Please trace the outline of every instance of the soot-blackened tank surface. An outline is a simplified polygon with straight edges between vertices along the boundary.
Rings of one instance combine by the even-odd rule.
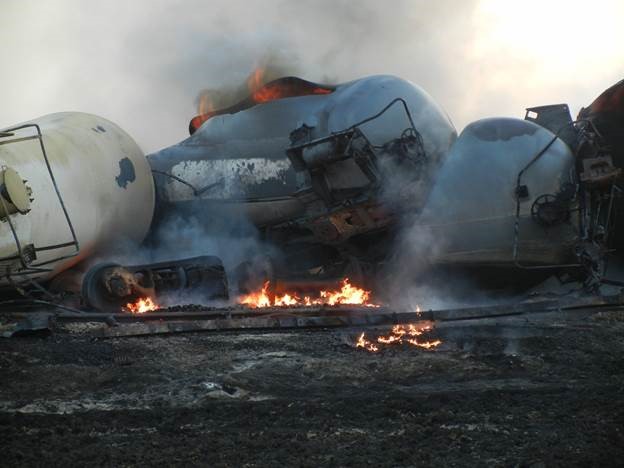
[[[451,150],[445,163],[439,170],[420,217],[412,231],[413,239],[427,239],[427,249],[433,263],[460,265],[497,265],[502,266],[568,264],[577,233],[574,207],[569,206],[569,218],[548,226],[538,223],[534,212],[541,198],[563,196],[566,188],[574,187],[574,157],[568,146],[548,130],[528,121],[509,118],[489,118],[473,122],[464,129]],[[519,175],[522,171],[521,185],[525,187],[524,194],[518,194]]]
[[[155,175],[158,197],[162,206],[189,206],[200,200],[203,208],[208,204],[226,204],[228,211],[243,212],[256,225],[266,225],[296,216],[303,207],[291,196],[297,189],[295,172],[285,150],[291,145],[290,133],[304,125],[312,128],[310,138],[319,138],[344,130],[377,113],[396,98],[404,99],[413,118],[415,126],[422,137],[424,148],[431,163],[436,165],[447,152],[456,137],[455,129],[444,111],[419,87],[405,80],[391,76],[372,76],[336,86],[327,94],[290,97],[259,104],[231,114],[216,115],[209,119],[188,139],[151,155],[148,158]],[[380,117],[359,127],[373,144],[382,144],[399,137],[410,124],[402,106],[394,106]]]

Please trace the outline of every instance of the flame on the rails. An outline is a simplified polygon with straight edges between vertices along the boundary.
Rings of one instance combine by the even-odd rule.
[[[289,306],[338,305],[342,304],[353,305],[363,305],[369,307],[380,307],[377,305],[369,302],[371,297],[371,292],[357,287],[350,284],[349,279],[346,278],[342,281],[340,290],[330,291],[323,290],[319,292],[318,297],[306,296],[301,297],[294,293],[286,293],[282,295],[274,295],[273,298],[269,292],[270,282],[265,282],[263,287],[260,291],[239,297],[238,303],[255,308]]]
[[[395,325],[387,336],[382,335],[374,339],[369,340],[364,332],[359,336],[355,346],[358,348],[363,348],[371,352],[378,352],[384,346],[399,345],[406,344],[426,349],[434,348],[441,344],[441,340],[421,341],[419,337],[432,329],[431,326],[426,326],[418,327],[412,324],[405,325]]]
[[[151,298],[147,297],[138,299],[135,303],[130,303],[126,304],[125,308],[130,312],[136,314],[140,314],[156,310],[160,308]]]

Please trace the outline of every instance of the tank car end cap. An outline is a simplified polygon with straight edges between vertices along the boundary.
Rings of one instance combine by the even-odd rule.
[[[22,179],[16,171],[10,167],[4,169],[1,174],[2,178],[1,195],[7,202],[11,203],[20,214],[27,214],[30,210],[32,190],[26,185],[26,181]]]

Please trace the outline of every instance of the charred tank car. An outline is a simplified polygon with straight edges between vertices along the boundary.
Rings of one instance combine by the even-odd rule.
[[[420,210],[435,173],[442,164],[456,137],[455,129],[443,110],[419,87],[407,81],[391,76],[374,76],[335,86],[320,85],[295,78],[285,78],[269,83],[242,102],[230,108],[197,117],[191,121],[191,136],[180,143],[148,156],[154,175],[157,196],[156,233],[173,222],[198,222],[206,236],[216,233],[240,234],[241,219],[249,222],[258,230],[262,244],[279,252],[238,268],[239,280],[259,276],[292,282],[331,279],[347,274],[365,277],[364,270],[387,255],[388,241],[402,213]]]
[[[590,106],[581,110],[577,119],[583,126],[583,131],[579,136],[576,148],[578,156],[578,170],[583,173],[582,179],[601,192],[593,201],[588,199],[587,203],[599,204],[601,200],[608,201],[610,206],[608,220],[602,222],[606,230],[605,248],[620,250],[624,247],[624,200],[622,196],[622,188],[621,179],[624,168],[624,79],[606,90],[592,102]]]

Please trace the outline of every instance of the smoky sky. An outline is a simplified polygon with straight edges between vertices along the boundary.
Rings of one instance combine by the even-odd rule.
[[[421,85],[443,106],[459,130],[477,118],[502,115],[522,117],[526,107],[567,101],[575,112],[591,102],[604,88],[624,77],[624,33],[618,28],[624,18],[624,5],[616,0],[577,1],[429,0],[287,0],[243,1],[150,0],[91,2],[79,0],[3,0],[0,12],[0,41],[2,49],[0,126],[7,126],[49,113],[69,110],[96,113],[117,123],[135,138],[147,153],[185,139],[189,121],[195,114],[197,97],[200,90],[239,86],[256,66],[267,65],[282,73],[331,84],[373,74],[394,74]]]

